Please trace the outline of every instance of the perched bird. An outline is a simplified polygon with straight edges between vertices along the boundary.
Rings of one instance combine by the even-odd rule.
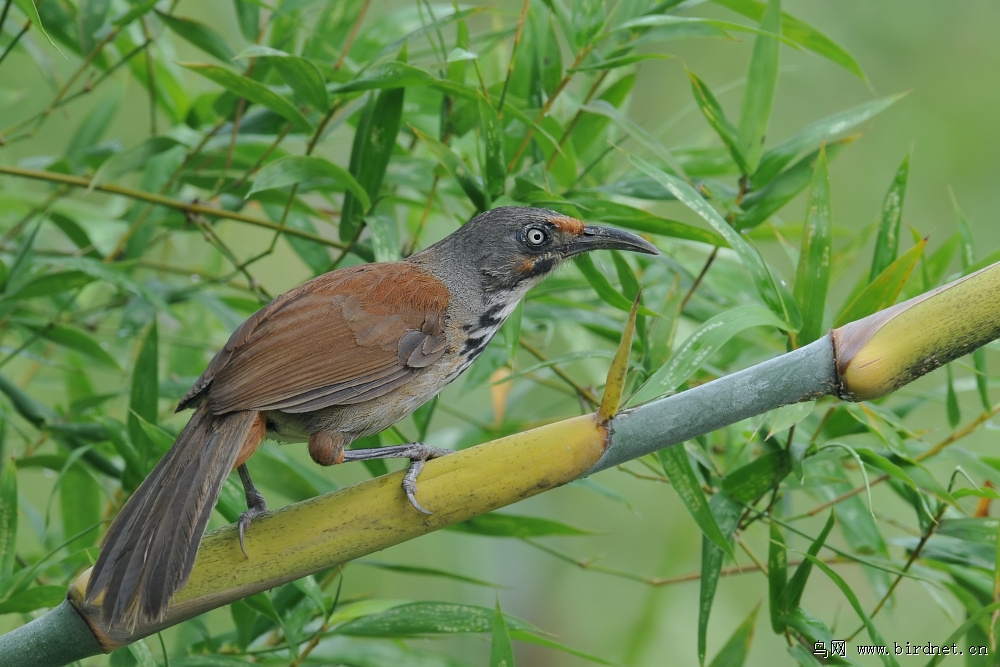
[[[373,458],[401,457],[411,459],[402,488],[415,509],[426,513],[416,500],[417,477],[426,460],[448,452],[419,443],[368,449],[344,450],[354,439],[381,431],[417,409],[463,372],[481,353],[526,292],[570,256],[597,249],[617,249],[656,254],[656,247],[631,233],[589,225],[550,210],[502,206],[479,215],[442,240],[403,261],[355,266],[323,274],[274,299],[239,326],[176,408],[195,407],[194,414],[173,445],[129,499],[109,529],[87,585],[86,602],[99,605],[104,621],[114,628],[163,620],[172,595],[186,583],[208,520],[228,474],[236,467],[246,490],[248,509],[239,520],[240,542],[252,518],[267,509],[263,498],[253,485],[244,464],[266,437],[281,441],[308,441],[309,454],[321,466]]]

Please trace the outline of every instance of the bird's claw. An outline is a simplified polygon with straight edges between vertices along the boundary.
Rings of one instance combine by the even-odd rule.
[[[430,515],[434,513],[422,507],[416,498],[418,476],[427,460],[444,456],[453,451],[440,448],[431,447],[422,443],[413,443],[409,467],[403,479],[402,486],[407,498],[413,507],[419,512],[426,515]]]
[[[261,494],[257,493],[253,498],[248,493],[248,509],[239,516],[238,523],[239,542],[241,550],[245,558],[249,558],[245,545],[244,537],[246,529],[249,527],[253,519],[258,516],[267,512],[267,507],[266,502]]]

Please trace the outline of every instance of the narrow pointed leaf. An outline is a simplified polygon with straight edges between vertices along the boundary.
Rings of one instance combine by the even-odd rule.
[[[729,550],[721,549],[703,535],[702,548],[701,582],[699,594],[698,647],[699,664],[704,665],[707,649],[707,632],[710,615],[722,567],[726,554],[731,552],[731,546]],[[710,501],[710,508],[724,534],[729,536],[736,530],[743,507],[729,498],[723,493],[717,493]]]
[[[731,558],[736,559],[730,540],[732,531],[724,532],[712,511],[702,489],[701,484],[692,467],[686,450],[683,445],[675,445],[661,450],[656,454],[672,486],[699,527],[704,536]]]
[[[221,61],[228,63],[236,56],[235,52],[220,34],[206,25],[193,19],[172,15],[155,9],[156,14],[172,32],[191,44]]]
[[[865,317],[894,303],[924,251],[927,241],[925,239],[914,246],[892,263],[873,281],[868,284],[841,312],[835,320],[834,327],[839,327],[845,324]]]
[[[378,197],[388,164],[396,145],[402,114],[405,88],[390,88],[373,95],[362,111],[355,135],[349,167],[349,171],[368,194],[373,203]],[[362,216],[368,213],[368,208],[349,191],[344,199],[339,230],[340,240],[347,242],[353,239],[359,228]]]
[[[141,419],[155,425],[157,420],[159,389],[158,356],[158,329],[154,320],[140,345],[139,353],[133,370],[130,397],[130,411],[128,419],[128,434],[131,441],[139,450],[141,459],[147,464],[151,462],[158,450],[141,425]]]
[[[581,254],[574,257],[574,262],[584,276],[600,298],[610,305],[625,312],[631,312],[633,303],[616,289],[596,267],[591,256],[587,254]],[[648,316],[658,316],[657,313],[639,305],[639,313]]]
[[[16,562],[15,553],[18,518],[18,491],[16,466],[13,460],[0,461],[0,508],[0,580],[8,579],[13,573]]]
[[[802,346],[812,342],[824,334],[823,323],[829,283],[832,248],[832,220],[830,202],[830,193],[825,151],[821,149],[817,160],[809,195],[805,220],[803,224],[801,246],[793,293],[802,315],[802,325],[797,338],[797,345]]]
[[[797,611],[807,582],[810,575],[813,563],[809,560],[803,560],[798,566],[786,586],[782,595],[781,608],[791,615]],[[836,522],[834,512],[831,511],[829,518],[820,533],[810,546],[807,553],[815,558],[825,543]]]
[[[460,186],[478,212],[484,212],[488,207],[488,195],[483,189],[482,185],[462,159],[448,146],[415,128],[411,128],[414,133],[432,152]]]
[[[903,206],[909,170],[910,152],[903,160],[898,169],[884,199],[869,279],[873,281],[897,258]]]
[[[500,607],[499,601],[497,598],[492,624],[492,634],[489,667],[514,667],[514,658],[512,645],[505,618]]]
[[[744,305],[715,315],[700,326],[677,348],[666,364],[659,368],[628,401],[629,405],[641,404],[674,391],[683,383],[723,345],[739,333],[752,327],[771,326],[787,330],[787,325],[769,310],[760,306]]]
[[[234,6],[241,34],[247,41],[252,42],[257,41],[260,28],[260,6],[256,0],[234,0]]]
[[[506,161],[504,155],[504,144],[503,127],[498,118],[495,109],[487,103],[485,99],[479,97],[478,102],[481,132],[484,146],[483,157],[483,173],[485,177],[487,192],[492,200],[503,194],[506,176]]]
[[[709,667],[742,667],[745,663],[752,643],[756,618],[760,607],[758,603],[743,622],[739,625],[711,662]]]
[[[632,155],[628,158],[634,166],[668,190],[680,201],[710,224],[729,244],[738,255],[742,264],[750,275],[762,299],[774,313],[783,319],[791,329],[797,329],[800,323],[800,315],[790,295],[778,285],[757,250],[738,232],[734,229],[686,182],[659,169],[641,158]]]
[[[877,115],[906,95],[900,94],[876,99],[834,114],[807,126],[788,139],[765,152],[752,179],[754,188],[761,188],[769,182],[804,151],[817,148],[823,141],[828,144],[854,131],[862,124]]]
[[[698,107],[712,128],[728,148],[734,160],[743,174],[748,174],[752,173],[751,165],[744,154],[738,130],[734,127],[726,117],[718,101],[704,82],[692,72],[689,69],[687,73],[690,80],[693,94]]]
[[[283,82],[289,86],[305,100],[310,106],[325,112],[329,110],[330,104],[325,81],[321,72],[312,61],[301,57],[292,55],[280,50],[260,45],[254,45],[240,52],[235,58],[267,58],[280,75]]]
[[[365,210],[371,207],[371,203],[368,194],[358,181],[345,169],[323,158],[314,156],[286,156],[268,163],[258,172],[247,195],[248,198],[257,192],[299,184],[309,185],[311,189],[331,189],[323,183],[328,180],[331,186],[339,186],[351,192]]]
[[[784,606],[783,592],[787,583],[787,548],[780,525],[773,520],[770,524],[770,536],[768,556],[768,581],[770,618],[773,631],[777,634],[784,632],[785,624],[783,617],[789,612]]]
[[[780,42],[772,36],[762,34],[755,38],[743,100],[740,119],[739,134],[741,149],[750,171],[743,173],[752,173],[757,169],[770,116],[772,103],[777,83]],[[780,34],[781,24],[781,0],[769,0],[767,7],[761,20],[761,30],[769,33]]]
[[[251,102],[263,106],[293,123],[300,130],[310,131],[314,128],[310,122],[290,101],[279,95],[263,84],[220,66],[203,63],[179,63],[183,66],[217,83],[238,97],[244,98]]]

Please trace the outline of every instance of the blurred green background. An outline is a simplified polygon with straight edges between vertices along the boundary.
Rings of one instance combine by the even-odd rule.
[[[830,165],[834,223],[856,231],[876,220],[887,188],[903,156],[913,149],[903,223],[929,235],[932,249],[956,229],[949,186],[972,224],[980,257],[1000,247],[1000,231],[994,221],[1000,181],[998,112],[1000,99],[1000,2],[981,0],[942,3],[929,0],[785,0],[782,9],[820,28],[854,55],[870,79],[871,87],[822,58],[784,47],[768,142],[781,141],[811,121],[878,96],[909,91],[909,95],[867,125],[870,129]],[[552,633],[557,641],[625,665],[694,665],[699,584],[675,580],[699,573],[701,534],[679,500],[661,484],[637,484],[631,476],[611,469],[594,477],[629,502],[609,502],[575,484],[520,503],[511,512],[553,518],[594,532],[586,537],[550,538],[544,543],[581,562],[576,568],[520,541],[483,538],[443,531],[385,551],[371,560],[437,567],[501,584],[499,589],[403,575],[367,567],[350,567],[344,581],[344,595],[463,602],[491,607],[497,595],[504,610]],[[671,44],[675,59],[642,63],[628,115],[668,144],[711,144],[714,137],[692,102],[685,65],[711,86],[732,118],[737,115],[752,38],[739,41],[693,40]],[[936,640],[961,623],[961,611],[951,618],[932,602],[930,588],[904,580],[890,608],[879,617],[879,627],[888,643]],[[709,632],[709,655],[713,655],[754,606],[767,603],[760,573],[750,571],[721,579]],[[5,106],[0,125],[7,126],[41,107],[49,97],[26,55],[16,52],[0,71],[0,96],[24,94],[16,106]],[[44,152],[59,154],[76,122],[97,99],[80,102],[71,115],[57,112],[37,139],[0,149],[0,161],[9,165]],[[147,135],[148,105],[143,92],[132,80],[124,90],[126,99],[110,132],[127,146]],[[857,622],[848,604],[828,579],[813,577],[802,606],[833,612],[833,630],[853,631]],[[307,269],[285,248],[256,267],[256,273],[275,295],[310,276]],[[783,637],[771,634],[764,613],[760,615],[747,665],[791,664]],[[462,378],[443,393],[442,401],[487,421],[493,419],[487,387],[468,391]],[[176,11],[208,22],[225,35],[239,34],[228,2],[211,6],[183,0]],[[521,643],[518,648],[519,665],[577,665],[581,659]],[[488,656],[489,637],[451,638],[443,649],[463,658]],[[52,475],[32,470],[22,474],[22,494],[45,503]],[[517,412],[519,402],[552,401],[552,416],[576,413],[575,402],[516,391],[508,409]],[[943,407],[916,416],[915,424],[933,442],[947,432]],[[234,248],[248,252],[271,238],[267,234],[226,227]],[[837,570],[852,583],[867,610],[876,602],[856,567],[848,565]],[[883,487],[872,493],[877,510],[888,516],[903,512],[900,501]],[[966,440],[967,449],[996,454],[995,429],[986,429]],[[321,471],[343,485],[368,476],[359,465]],[[324,155],[348,155],[351,136],[344,132],[324,143]],[[655,580],[657,586],[587,569],[591,563]],[[833,292],[845,295],[857,267],[840,267],[841,283],[835,269]],[[797,223],[805,207],[804,194],[780,213],[782,222]],[[795,268],[773,243],[763,251],[788,276]],[[373,2],[366,25],[405,3]],[[938,386],[941,381],[927,379],[901,391],[904,398]],[[549,349],[579,349],[587,340],[557,340]],[[727,10],[706,4],[701,13],[736,20]],[[69,62],[48,48],[53,68],[71,70]],[[514,21],[521,3],[504,2],[499,10]],[[600,383],[602,363],[579,366]],[[19,624],[15,616],[2,616],[0,632]],[[669,214],[688,221],[694,217],[672,204]],[[427,241],[451,228],[437,220]],[[906,534],[880,522],[887,539]],[[750,541],[758,555],[767,555],[767,543]],[[449,446],[447,428],[433,444]],[[296,458],[307,459],[304,448],[292,446]],[[227,610],[217,610],[207,620],[227,617]],[[972,402],[971,391],[960,394],[963,404]],[[805,543],[793,539],[789,546],[804,550]],[[915,658],[901,658],[901,665],[918,664]],[[807,528],[818,533],[823,517]],[[186,416],[168,422],[176,427]]]

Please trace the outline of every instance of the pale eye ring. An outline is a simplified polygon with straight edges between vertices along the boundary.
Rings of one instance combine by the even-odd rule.
[[[537,227],[533,226],[526,229],[524,233],[524,242],[530,247],[539,247],[545,244],[549,238],[549,234],[547,230],[541,227]]]

